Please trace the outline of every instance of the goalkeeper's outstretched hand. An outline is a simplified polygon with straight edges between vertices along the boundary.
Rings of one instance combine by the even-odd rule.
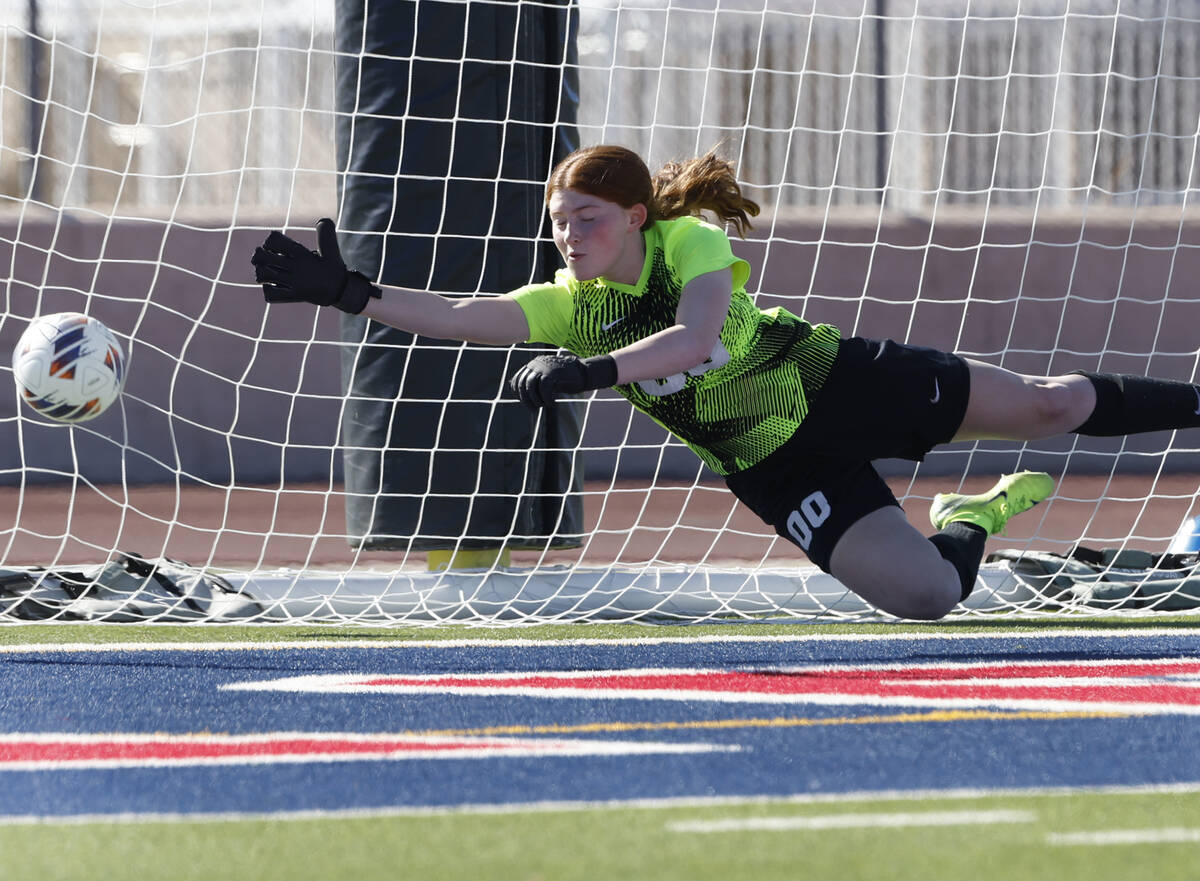
[[[570,355],[548,355],[535,358],[519,370],[512,378],[511,385],[522,402],[531,408],[552,407],[560,395],[594,390],[615,385],[617,381],[617,368],[614,359],[609,355],[583,359]]]
[[[255,268],[255,279],[261,284],[267,302],[308,302],[322,306],[334,306],[348,313],[359,314],[371,297],[381,297],[381,291],[360,272],[348,270],[340,254],[334,222],[326,217],[316,223],[318,250],[313,251],[279,231],[272,231],[261,246],[256,249],[251,261]]]

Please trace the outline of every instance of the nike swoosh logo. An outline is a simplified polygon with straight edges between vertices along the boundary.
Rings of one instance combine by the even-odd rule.
[[[601,331],[606,332],[621,322],[625,320],[627,316],[622,316],[610,322],[601,325]]]
[[[935,378],[934,389],[934,393],[929,402],[936,404],[940,401],[940,387],[939,382],[937,378]]]

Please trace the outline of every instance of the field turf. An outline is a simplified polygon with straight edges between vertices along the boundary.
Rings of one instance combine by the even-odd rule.
[[[753,624],[703,626],[571,625],[499,629],[473,627],[395,628],[21,625],[0,628],[0,659],[8,672],[0,692],[0,880],[13,879],[530,879],[1035,879],[1196,879],[1200,858],[1200,713],[1188,696],[1200,683],[1189,664],[1200,657],[1200,619],[1182,616],[962,623],[936,626]],[[1006,703],[995,697],[940,702],[877,695],[826,702],[700,692],[685,700],[598,690],[595,696],[495,690],[506,676],[547,673],[685,676],[697,670],[779,675],[831,666],[937,669],[946,664],[995,672],[1015,665],[1141,664],[1167,659],[1181,672],[1134,676],[1133,686],[1155,678],[1179,704],[1140,712],[1121,710],[1098,677],[1078,705]],[[171,744],[228,744],[223,738],[277,738],[298,733],[500,743],[565,744],[579,753],[397,758],[290,755],[281,761],[142,762],[144,756],[38,759],[29,747],[127,734]],[[359,675],[426,678],[412,691],[318,690],[303,684]],[[439,690],[440,676],[474,675],[476,690]]]

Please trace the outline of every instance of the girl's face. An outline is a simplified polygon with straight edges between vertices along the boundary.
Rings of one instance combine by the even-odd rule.
[[[601,276],[615,282],[632,285],[639,280],[644,262],[644,246],[640,228],[646,219],[646,206],[639,204],[627,209],[614,202],[570,189],[558,189],[550,197],[548,207],[553,229],[553,239],[568,268],[577,280],[590,280]]]

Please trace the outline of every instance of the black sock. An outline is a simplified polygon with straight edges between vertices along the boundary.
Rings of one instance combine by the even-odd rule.
[[[982,561],[988,533],[984,528],[971,523],[956,521],[946,525],[942,531],[930,537],[929,541],[934,544],[941,556],[953,565],[959,574],[962,589],[961,602],[967,598],[974,588],[978,571]]]
[[[1074,371],[1090,379],[1096,391],[1097,401],[1093,414],[1073,432],[1084,435],[1109,437],[1180,428],[1200,427],[1200,388],[1189,383],[1127,375],[1105,374]]]

